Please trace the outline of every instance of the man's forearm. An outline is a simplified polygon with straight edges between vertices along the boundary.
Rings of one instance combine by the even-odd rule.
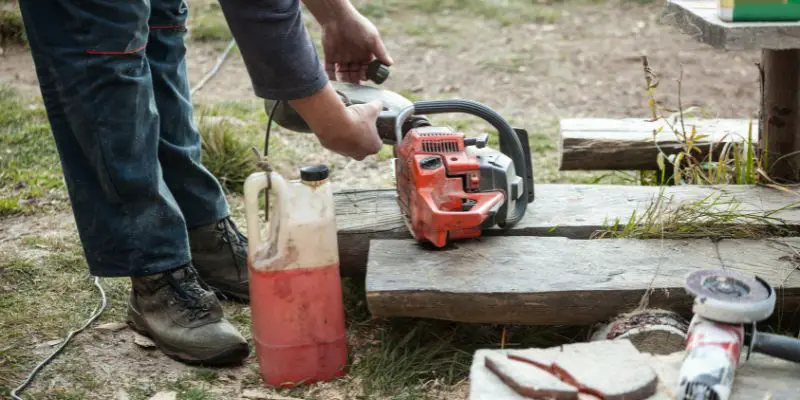
[[[303,2],[314,17],[320,24],[326,24],[332,21],[340,19],[351,14],[356,10],[349,0],[303,0]]]
[[[281,100],[291,100],[311,96],[327,85],[327,77],[303,24],[300,12],[300,0],[219,0],[226,19],[239,47],[252,82],[256,95],[260,97]]]

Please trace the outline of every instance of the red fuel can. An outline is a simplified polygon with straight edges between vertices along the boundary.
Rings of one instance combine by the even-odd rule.
[[[328,169],[322,164],[301,168],[301,180],[289,182],[273,171],[269,176],[264,172],[253,173],[244,184],[249,243],[250,299],[253,339],[262,377],[268,387],[290,387],[335,379],[346,375],[348,353],[339,267],[337,233],[335,222],[333,195],[328,179]],[[266,239],[262,244],[258,210],[258,194],[267,187],[275,196],[270,198],[270,211]]]

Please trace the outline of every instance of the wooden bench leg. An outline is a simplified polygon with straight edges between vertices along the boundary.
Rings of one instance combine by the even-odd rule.
[[[759,148],[762,152],[766,151],[766,165],[762,165],[772,179],[780,183],[797,183],[800,179],[800,118],[798,113],[800,109],[800,50],[796,49],[788,50],[776,50],[764,49],[762,53],[762,61],[764,72],[764,97],[762,107],[762,133],[759,137]]]

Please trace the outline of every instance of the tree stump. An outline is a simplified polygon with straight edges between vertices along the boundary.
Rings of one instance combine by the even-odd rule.
[[[688,321],[676,313],[670,311],[655,309],[646,309],[644,310],[620,315],[607,324],[599,327],[591,336],[591,341],[622,339],[628,339],[641,352],[657,355],[667,355],[684,350],[688,325]]]

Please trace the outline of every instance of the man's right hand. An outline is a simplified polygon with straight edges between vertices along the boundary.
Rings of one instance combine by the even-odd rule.
[[[322,145],[330,150],[360,161],[370,155],[377,153],[382,148],[382,142],[377,132],[376,122],[383,104],[377,100],[369,103],[352,105],[345,109],[346,116],[344,122],[340,125],[327,125],[323,131],[315,132]]]
[[[382,109],[382,103],[378,100],[364,104],[359,104],[346,107],[331,85],[327,84],[323,89],[313,95],[306,98],[290,101],[289,103],[307,123],[324,147],[339,154],[361,161],[368,156],[376,153],[382,148],[382,142],[377,132],[376,121]]]

